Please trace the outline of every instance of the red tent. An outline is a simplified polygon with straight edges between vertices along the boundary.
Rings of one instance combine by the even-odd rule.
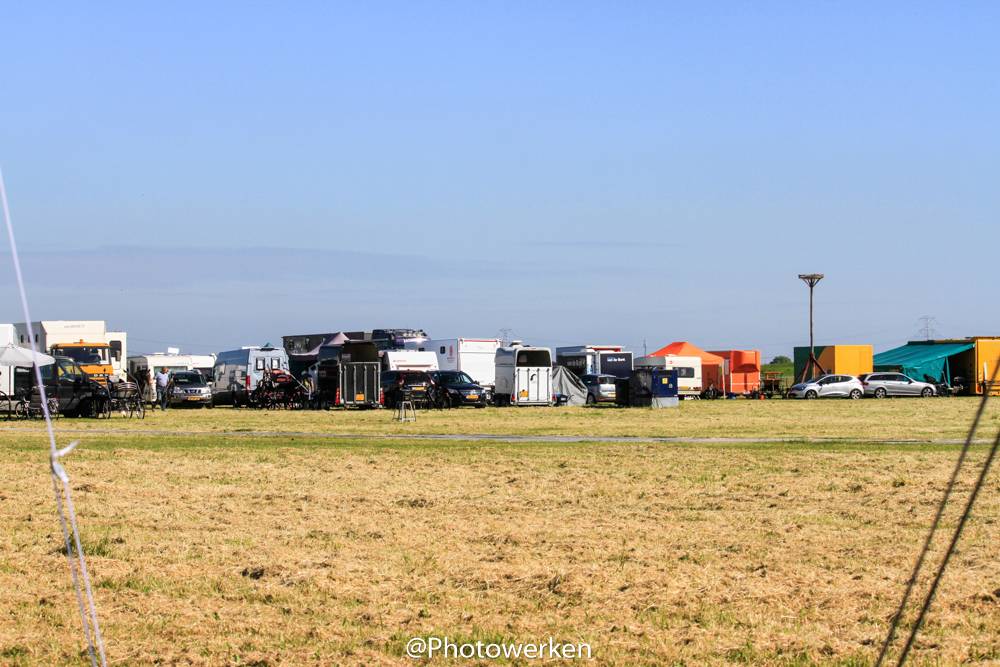
[[[705,390],[713,383],[718,390],[722,391],[721,380],[724,361],[723,357],[710,353],[686,341],[677,341],[651,353],[650,356],[680,356],[699,357],[702,361],[702,386]]]

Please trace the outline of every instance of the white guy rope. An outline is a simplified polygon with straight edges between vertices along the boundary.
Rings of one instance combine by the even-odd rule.
[[[44,384],[39,364],[34,364],[35,380],[40,392],[40,399],[50,446],[50,470],[55,498],[67,556],[91,663],[93,667],[106,667],[107,661],[92,589],[80,538],[69,479],[59,460],[71,452],[76,445],[76,440],[62,450],[57,447]],[[0,199],[25,322],[32,352],[37,353],[33,327],[10,214],[3,175],[0,169]]]

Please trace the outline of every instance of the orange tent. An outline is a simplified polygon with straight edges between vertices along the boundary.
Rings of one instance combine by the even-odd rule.
[[[650,356],[680,356],[699,357],[702,361],[702,386],[705,390],[713,383],[718,390],[722,390],[721,380],[724,361],[723,357],[705,351],[686,341],[677,341],[651,353]]]

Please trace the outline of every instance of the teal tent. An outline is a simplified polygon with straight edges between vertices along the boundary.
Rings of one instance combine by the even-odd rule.
[[[925,375],[951,383],[951,371],[948,358],[973,348],[975,343],[940,343],[915,341],[894,349],[874,355],[874,370],[882,372],[901,372],[917,380],[923,381]]]

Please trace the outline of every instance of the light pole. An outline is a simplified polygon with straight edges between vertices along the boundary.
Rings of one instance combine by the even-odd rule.
[[[815,356],[814,343],[814,320],[813,316],[814,308],[814,288],[819,281],[823,279],[824,274],[815,273],[813,274],[799,274],[798,278],[807,284],[809,288],[809,358],[798,381],[802,382],[811,377],[810,372],[814,367],[819,370],[821,375],[825,372]]]

